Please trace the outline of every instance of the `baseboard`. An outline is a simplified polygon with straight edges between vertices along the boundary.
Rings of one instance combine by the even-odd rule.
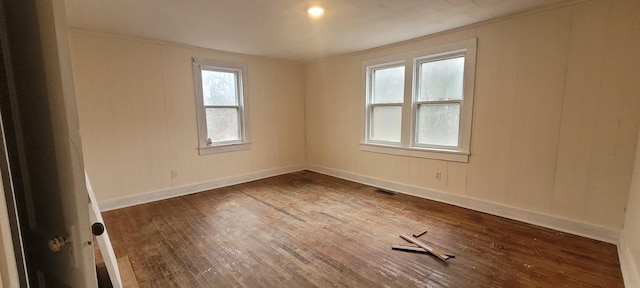
[[[620,264],[624,281],[625,287],[640,287],[640,279],[639,279],[637,263],[635,263],[632,257],[624,232],[620,232],[620,240],[618,246],[618,252],[620,260]]]
[[[122,197],[118,198],[99,201],[99,206],[101,211],[107,211],[143,204],[166,199],[205,191],[218,188],[239,184],[279,175],[300,171],[306,168],[302,165],[290,166],[254,172],[242,175],[229,177],[201,183],[169,188],[151,192]]]
[[[482,212],[519,221],[552,229],[589,238],[613,244],[618,244],[620,235],[620,231],[599,226],[561,218],[524,210],[508,206],[473,198],[450,194],[405,184],[383,180],[349,172],[313,165],[307,165],[307,170],[340,178],[409,195],[415,196],[449,204]]]

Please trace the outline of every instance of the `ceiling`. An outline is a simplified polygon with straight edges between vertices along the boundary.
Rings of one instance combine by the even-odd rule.
[[[232,52],[297,61],[308,61],[372,48],[431,34],[498,17],[575,0],[178,0],[66,0],[67,20],[71,28],[155,40],[165,41]],[[314,4],[325,8],[325,15],[316,19],[309,17],[305,11]]]

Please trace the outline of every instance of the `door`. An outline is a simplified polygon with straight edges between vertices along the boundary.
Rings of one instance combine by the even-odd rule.
[[[14,209],[21,236],[13,233],[14,241],[24,258],[18,259],[24,287],[97,287],[88,208],[88,197],[85,184],[83,162],[71,67],[64,2],[60,0],[28,0],[24,1],[0,0],[0,42],[2,50],[4,76],[0,81],[6,81],[6,93],[1,93],[0,108],[5,154],[1,164],[3,180],[12,193]]]

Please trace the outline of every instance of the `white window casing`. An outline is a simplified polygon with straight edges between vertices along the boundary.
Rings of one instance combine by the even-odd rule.
[[[466,40],[427,48],[395,55],[364,61],[362,67],[365,86],[364,92],[365,112],[364,126],[360,148],[364,151],[414,157],[435,159],[459,162],[467,162],[470,152],[471,132],[475,75],[477,40],[474,38]],[[404,66],[404,98],[402,103],[376,103],[372,98],[375,92],[372,86],[373,82],[374,72],[384,68]],[[384,123],[379,119],[373,119],[372,112],[376,107],[402,105],[400,141],[381,141],[372,135],[374,123]],[[462,69],[462,77],[444,78],[448,83],[460,84],[454,80],[461,81],[461,92],[455,97],[445,97],[441,95],[433,99],[425,99],[428,91],[430,86],[420,86],[421,80],[430,78],[420,78],[422,74],[433,75],[438,79],[442,78],[436,73],[443,70],[429,67],[444,67],[453,75]],[[420,126],[418,116],[422,113],[426,115],[435,115],[432,111],[439,111],[438,115],[445,115],[448,125],[442,124],[431,124],[430,128],[440,128],[439,132],[446,137],[434,137],[432,132],[438,129],[426,129]],[[423,117],[423,123],[430,123],[427,117]],[[452,84],[445,87],[458,87]],[[435,123],[442,123],[442,121],[431,121]],[[454,133],[457,127],[459,133]]]
[[[375,73],[400,68],[404,69],[404,61],[397,61],[378,65],[372,65],[367,68],[366,86],[367,94],[367,108],[366,115],[367,119],[366,132],[368,136],[368,142],[383,145],[398,145],[401,141],[401,133],[398,133],[399,135],[397,140],[387,139],[391,137],[376,137],[375,134],[374,123],[376,119],[374,115],[376,109],[400,108],[401,113],[395,121],[396,122],[402,123],[402,112],[404,104],[404,92],[401,92],[402,94],[399,98],[394,101],[387,100],[376,100],[374,96],[376,94],[375,83]],[[402,75],[402,90],[404,90],[405,75],[403,70]],[[390,122],[394,120],[389,119],[385,119]]]
[[[200,155],[236,151],[250,149],[248,119],[248,112],[247,99],[248,95],[247,74],[247,64],[217,60],[213,60],[193,57],[193,68],[196,102],[196,112],[198,128],[199,142],[198,148]]]

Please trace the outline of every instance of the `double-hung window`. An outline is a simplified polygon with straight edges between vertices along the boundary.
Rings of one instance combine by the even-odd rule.
[[[230,63],[199,58],[194,58],[193,62],[199,132],[199,142],[200,154],[206,154],[249,149],[247,122],[246,95],[246,65],[238,63]]]
[[[428,57],[416,60],[416,89],[414,97],[413,108],[415,112],[415,131],[414,146],[418,147],[444,149],[457,149],[460,145],[460,125],[461,107],[464,100],[463,96],[465,52],[458,52],[435,57]]]
[[[476,39],[463,41],[379,59],[370,60],[363,63],[366,86],[366,114],[365,133],[361,149],[367,151],[426,158],[464,162],[468,161],[470,143],[475,67]]]
[[[370,141],[382,144],[395,144],[401,142],[402,112],[404,101],[404,78],[405,70],[404,63],[391,63],[378,66],[374,66],[370,68],[371,77],[368,86],[370,93],[370,98],[368,107],[368,111],[370,119],[369,128]]]

